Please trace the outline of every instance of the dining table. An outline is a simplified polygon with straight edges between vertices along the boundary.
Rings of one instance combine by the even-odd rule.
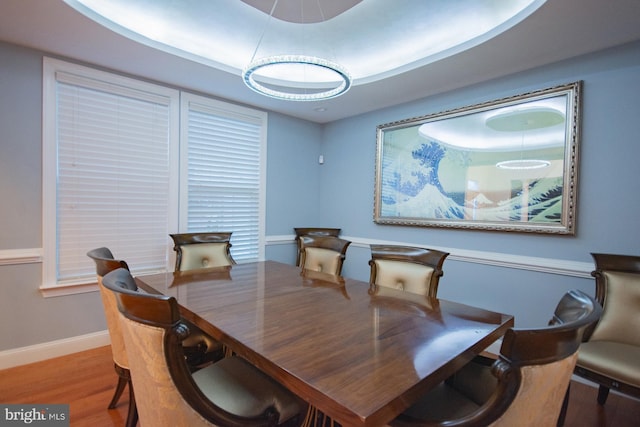
[[[394,289],[373,286],[363,281],[311,271],[277,261],[260,261],[213,268],[135,276],[138,286],[145,291],[176,297],[184,317],[279,382],[319,411],[344,426],[384,426],[418,399],[422,395],[458,370],[500,337],[514,324],[513,316],[438,298],[431,298]]]

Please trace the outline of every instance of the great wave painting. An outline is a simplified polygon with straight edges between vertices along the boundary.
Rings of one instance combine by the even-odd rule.
[[[578,102],[580,82],[482,104],[379,126],[377,130],[377,158],[374,219],[379,224],[413,225],[564,234],[574,234],[577,157]]]

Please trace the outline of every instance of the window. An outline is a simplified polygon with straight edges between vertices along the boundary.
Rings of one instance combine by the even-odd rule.
[[[95,266],[86,255],[87,251],[99,246],[108,246],[116,257],[126,259],[135,274],[155,272],[173,268],[173,252],[168,233],[194,231],[233,231],[234,259],[258,260],[263,254],[263,180],[266,114],[185,93],[181,104],[179,91],[56,60],[44,58],[43,131],[43,222],[44,238],[43,289],[45,296],[82,292],[93,289]]]
[[[265,181],[264,159],[266,148],[266,113],[235,106],[190,94],[182,93],[182,132],[181,181],[180,229],[186,232],[204,232],[209,231],[232,232],[232,256],[237,261],[262,259],[264,254],[263,229],[264,205],[262,185]]]

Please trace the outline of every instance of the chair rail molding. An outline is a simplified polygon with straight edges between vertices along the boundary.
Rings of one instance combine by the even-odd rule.
[[[593,263],[558,259],[554,258],[535,257],[484,251],[471,250],[447,247],[441,247],[429,245],[429,248],[451,253],[447,259],[457,261],[532,271],[582,278],[592,279],[590,274],[594,267]],[[412,246],[420,246],[420,244],[409,242],[403,242],[369,239],[350,236],[342,236],[340,237],[351,241],[351,247],[357,247],[369,249],[370,244],[382,244]],[[276,236],[268,236],[266,240],[267,245],[278,245],[295,243],[295,235],[278,235]]]
[[[16,249],[0,250],[0,265],[12,265],[19,264],[40,263],[42,262],[43,252],[42,248],[29,248],[25,249]]]

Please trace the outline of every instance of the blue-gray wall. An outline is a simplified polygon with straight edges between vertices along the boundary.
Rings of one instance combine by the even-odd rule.
[[[0,43],[0,251],[42,247],[42,53],[13,45]],[[39,290],[41,282],[41,263],[6,265],[0,264],[0,351],[59,340],[106,330],[106,326],[99,294],[95,292],[50,298],[43,298]],[[316,223],[321,221],[318,205],[318,194],[320,186],[320,171],[316,166],[321,144],[322,129],[321,125],[270,112],[268,117],[266,234],[292,234],[291,224],[309,222]],[[278,245],[274,248],[292,263],[295,259],[295,251],[292,245]]]
[[[543,264],[581,262],[592,264],[590,252],[640,254],[640,229],[636,223],[640,202],[638,194],[640,147],[639,124],[640,106],[640,42],[623,47],[532,70],[470,87],[329,124],[325,129],[322,148],[326,161],[322,169],[320,207],[323,222],[342,225],[343,235],[451,249],[452,257],[445,262],[445,274],[440,283],[439,296],[515,314],[518,327],[545,324],[561,294],[572,287],[594,293],[592,278],[512,268],[505,268],[482,263],[456,261],[454,255],[461,251],[471,250],[490,253],[489,260],[501,259],[501,254],[540,258]],[[372,222],[376,134],[376,125],[466,106],[571,82],[583,80],[582,139],[580,143],[576,236],[561,236],[378,225]],[[369,249],[364,244],[349,248],[344,274],[362,279],[368,278]]]
[[[295,251],[289,239],[295,226],[334,226],[343,228],[343,235],[352,238],[343,274],[366,281],[368,277],[369,242],[384,241],[451,249],[452,256],[445,262],[445,275],[441,282],[439,296],[515,314],[518,327],[544,324],[561,294],[572,287],[593,293],[593,283],[588,275],[555,273],[534,266],[549,263],[591,263],[589,251],[640,254],[636,221],[640,149],[637,120],[640,115],[640,42],[394,107],[324,125],[315,124],[270,112],[269,116],[266,226],[268,241],[267,258],[293,263]],[[375,160],[376,125],[469,105],[578,80],[584,80],[582,130],[576,236],[558,236],[377,225],[372,222]],[[0,42],[0,250],[41,247],[41,119],[42,53]],[[39,293],[40,263],[0,266],[0,351],[106,330],[98,293],[93,293],[44,299]],[[536,261],[529,266],[494,262],[513,255]],[[473,251],[473,259],[464,258],[465,251]],[[318,165],[318,155],[324,155],[324,165]]]

